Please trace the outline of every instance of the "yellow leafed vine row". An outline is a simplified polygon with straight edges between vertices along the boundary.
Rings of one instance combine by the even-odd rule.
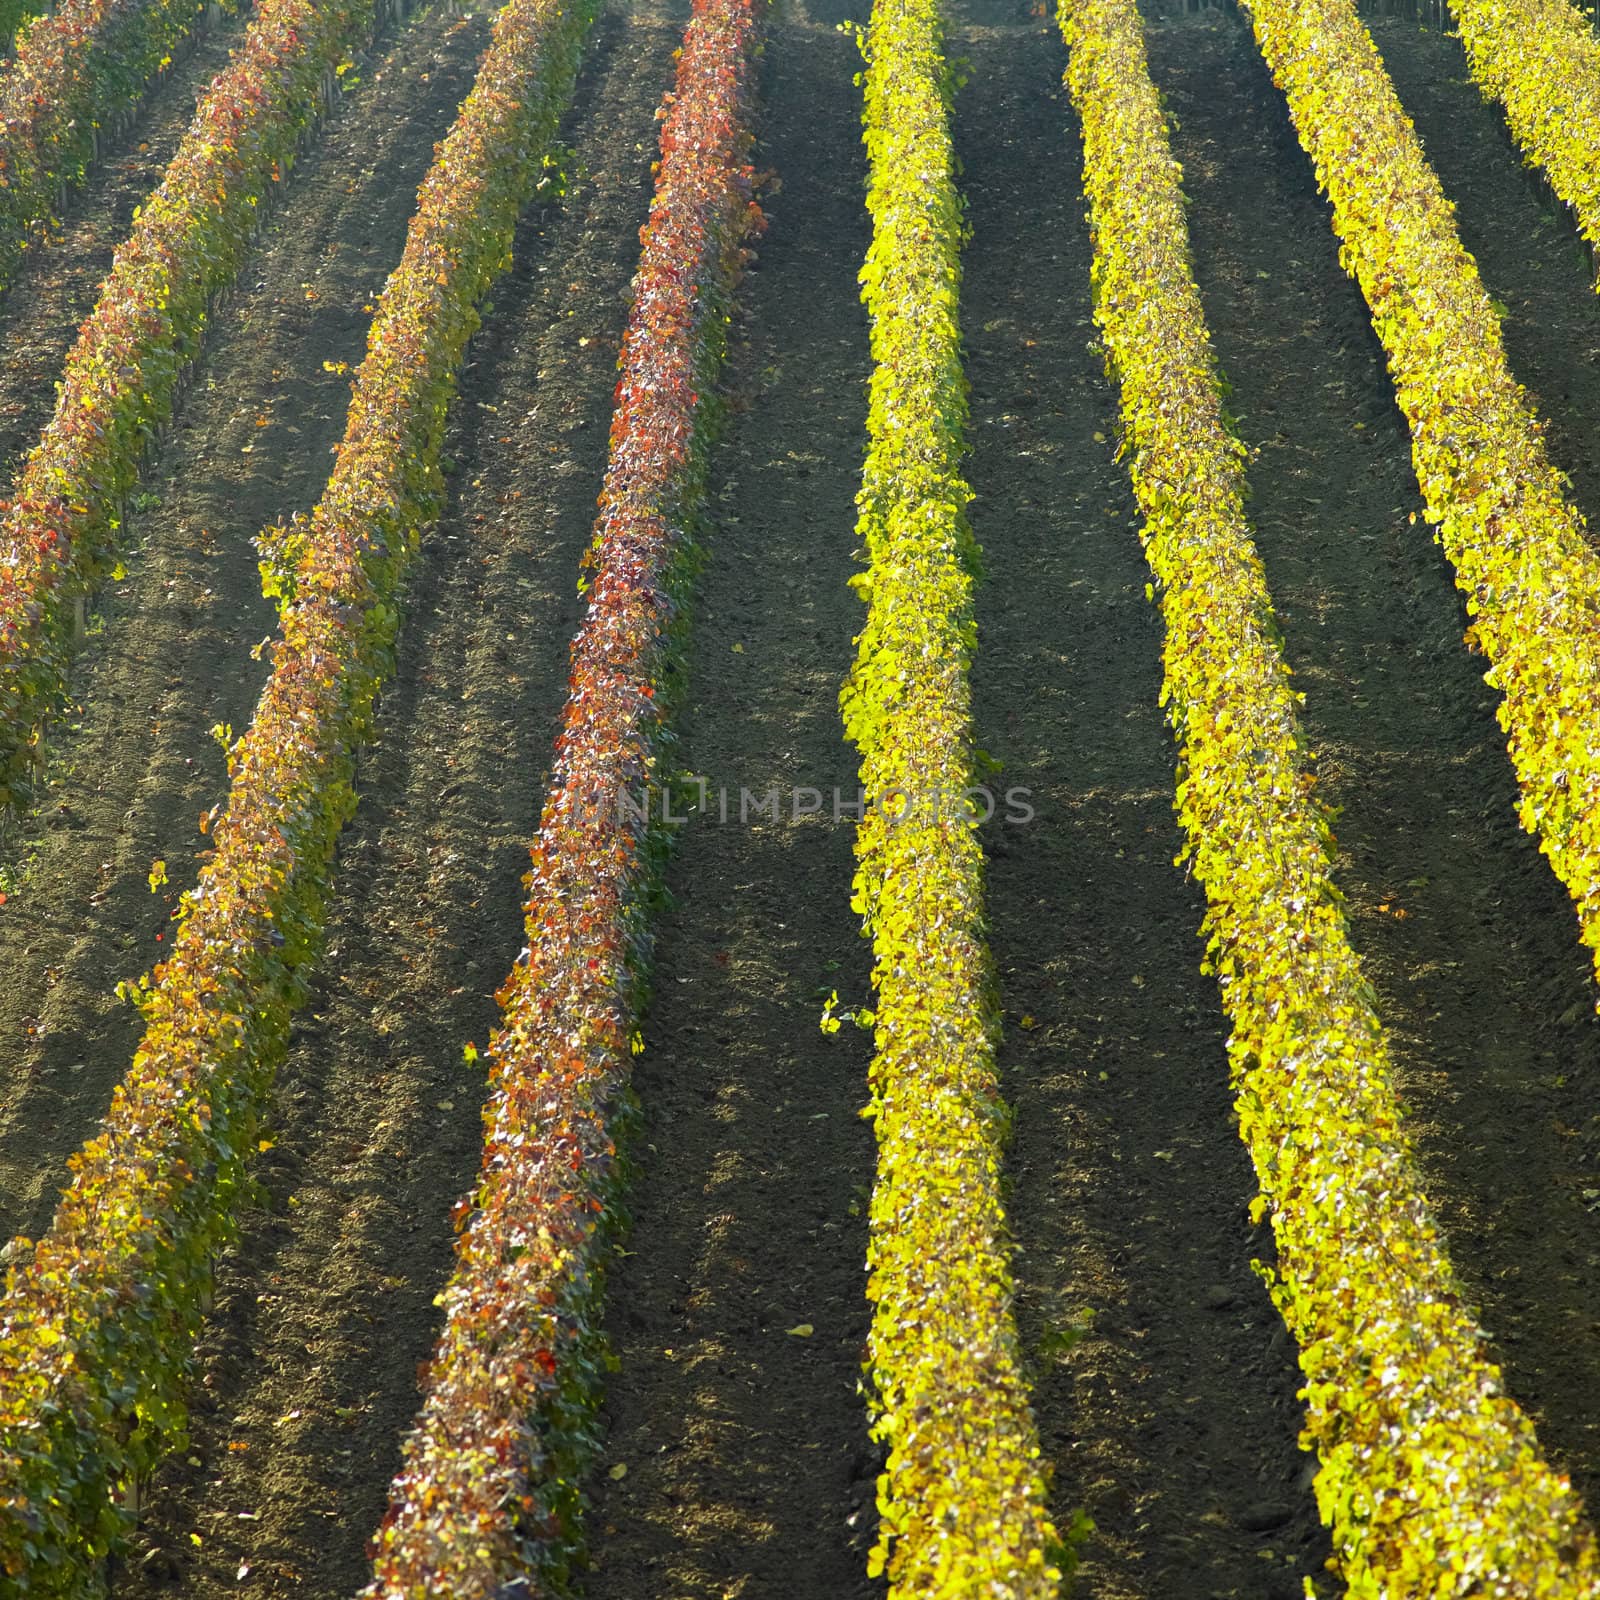
[[[1016,1342],[999,1170],[1004,1115],[995,1080],[996,1018],[983,928],[981,852],[961,799],[973,775],[967,663],[975,641],[969,588],[974,547],[964,512],[971,495],[958,470],[967,413],[957,314],[962,217],[946,118],[950,89],[938,0],[876,0],[867,37],[864,114],[873,238],[862,275],[875,361],[858,524],[870,569],[853,581],[870,606],[842,706],[870,805],[858,831],[855,904],[874,943],[877,1007],[871,1107],[880,1152],[869,1233],[869,1294],[875,1305],[867,1357],[876,1406],[875,1436],[888,1450],[879,1486],[880,1533],[869,1570],[887,1570],[891,1596],[1047,1597],[1057,1593],[1062,1552],[1045,1510],[1045,1483]]]

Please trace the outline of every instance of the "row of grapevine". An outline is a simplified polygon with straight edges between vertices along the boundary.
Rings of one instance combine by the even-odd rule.
[[[183,371],[197,353],[215,297],[231,283],[245,260],[263,199],[291,164],[327,73],[358,43],[374,21],[373,0],[262,0],[243,45],[209,88],[160,185],[140,210],[66,362],[55,411],[19,475],[0,530],[0,808],[19,805],[39,764],[45,726],[63,695],[73,635],[73,603],[114,569],[123,498],[135,481],[148,442],[169,418]]]
[[[1553,190],[1571,209],[1579,231],[1592,248],[1600,251],[1600,151],[1592,134],[1600,107],[1600,46],[1588,13],[1566,0],[1450,0],[1472,72],[1485,95],[1501,103],[1512,133],[1528,162],[1542,169]]]
[[[1316,803],[1262,567],[1245,518],[1245,451],[1225,425],[1220,383],[1191,266],[1179,175],[1147,64],[1135,0],[1061,0],[1058,18],[1071,53],[1067,84],[1082,121],[1094,251],[1095,313],[1121,393],[1123,437],[1165,625],[1163,700],[1182,752],[1178,802],[1193,871],[1206,892],[1208,951],[1233,1028],[1229,1048],[1239,1116],[1277,1239],[1271,1293],[1303,1351],[1308,1445],[1319,1455],[1318,1500],[1351,1595],[1592,1594],[1600,1568],[1571,1487],[1541,1460],[1531,1424],[1504,1392],[1438,1237],[1400,1123],[1386,1043],[1331,874],[1328,823]]]
[[[136,990],[146,1031],[99,1134],[72,1160],[72,1181],[44,1238],[15,1248],[0,1301],[0,1596],[75,1594],[126,1527],[132,1486],[183,1435],[187,1373],[216,1248],[227,1237],[268,1088],[320,937],[334,839],[352,809],[355,750],[369,734],[376,692],[391,668],[398,586],[443,491],[438,461],[446,408],[482,296],[507,265],[516,218],[538,183],[560,111],[570,96],[590,10],[555,0],[511,0],[496,19],[492,50],[421,188],[403,256],[380,298],[332,477],[318,506],[268,540],[273,587],[283,602],[271,673],[249,731],[231,748],[228,803],[207,817],[215,845],[180,910],[172,957]]]
[[[31,238],[47,223],[63,187],[78,183],[96,150],[97,129],[116,123],[137,105],[151,79],[168,64],[172,51],[191,33],[206,10],[205,0],[63,0],[52,13],[23,25],[10,58],[0,60],[0,289],[9,283]]]
[[[685,619],[683,607],[733,285],[742,262],[742,240],[758,219],[746,165],[759,0],[696,0],[661,130],[661,163],[626,332],[601,515],[586,562],[589,609],[576,638],[553,783],[532,850],[524,952],[502,988],[481,1184],[467,1203],[455,1270],[441,1300],[447,1317],[376,1551],[371,1600],[438,1594],[487,1598],[522,1573],[559,1583],[579,1550],[580,1483],[595,1454],[598,1338],[593,1322],[617,1174],[616,1149],[649,954],[646,902],[661,852],[646,820],[622,798],[652,788],[670,706],[672,662]]]
[[[872,240],[862,275],[874,362],[858,527],[869,569],[852,581],[869,603],[856,661],[841,698],[847,733],[861,752],[861,785],[872,804],[858,829],[854,903],[874,944],[875,1052],[869,1081],[879,1163],[870,1212],[868,1293],[875,1306],[867,1353],[875,1408],[874,1435],[888,1455],[878,1492],[880,1529],[869,1567],[887,1571],[892,1595],[1054,1595],[1062,1574],[1012,1315],[1012,1283],[1001,1196],[1000,1159],[1005,1117],[996,1082],[997,1016],[983,924],[982,856],[972,821],[953,800],[975,781],[967,664],[975,641],[970,589],[977,550],[964,511],[971,494],[960,474],[967,409],[958,320],[962,218],[947,119],[952,86],[939,0],[876,0],[865,42],[865,130]]]
[[[1600,703],[1600,561],[1543,445],[1543,426],[1507,366],[1499,320],[1457,232],[1451,208],[1350,0],[1247,0],[1262,52],[1287,95],[1294,124],[1330,199],[1343,262],[1362,287],[1412,434],[1413,459],[1429,520],[1434,523],[1473,620],[1467,637],[1492,663],[1485,680],[1504,695],[1498,713],[1521,789],[1519,814],[1577,903],[1581,937],[1600,968],[1600,742],[1592,737],[1593,708]]]

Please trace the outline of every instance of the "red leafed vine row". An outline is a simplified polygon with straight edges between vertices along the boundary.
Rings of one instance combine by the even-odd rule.
[[[372,0],[262,0],[243,45],[209,88],[159,187],[141,209],[67,360],[54,414],[23,468],[0,527],[0,809],[23,801],[39,761],[40,736],[64,689],[72,633],[71,600],[91,590],[114,566],[122,500],[135,481],[147,440],[170,417],[180,376],[197,353],[214,296],[233,281],[247,254],[263,198],[291,162],[325,74],[366,33],[375,13]]]
[[[582,1477],[593,1455],[598,1269],[614,1201],[617,1122],[627,1107],[629,1060],[650,941],[644,915],[658,857],[647,821],[621,798],[650,785],[668,709],[671,669],[692,545],[688,531],[703,489],[712,397],[744,237],[760,223],[745,157],[760,0],[696,0],[662,130],[659,183],[636,276],[599,522],[586,565],[591,575],[589,612],[576,638],[554,782],[532,850],[525,953],[499,995],[504,1018],[492,1044],[494,1075],[481,1186],[464,1206],[456,1269],[442,1299],[448,1316],[377,1548],[369,1600],[427,1596],[489,1597],[516,1577],[559,1581],[576,1558]]]
[[[509,0],[473,89],[423,183],[402,259],[381,295],[332,479],[314,512],[264,539],[271,590],[282,597],[282,622],[269,679],[249,730],[230,750],[231,794],[212,824],[215,848],[181,907],[173,956],[135,991],[147,1029],[100,1132],[72,1161],[73,1178],[47,1234],[35,1245],[17,1241],[0,1301],[0,1598],[78,1595],[94,1588],[96,1566],[131,1521],[131,1487],[184,1435],[187,1374],[216,1249],[227,1238],[265,1098],[321,934],[334,840],[354,806],[354,752],[369,734],[374,699],[392,664],[396,595],[421,531],[443,496],[439,460],[447,403],[484,294],[508,264],[517,215],[536,188],[592,12],[583,0]]]

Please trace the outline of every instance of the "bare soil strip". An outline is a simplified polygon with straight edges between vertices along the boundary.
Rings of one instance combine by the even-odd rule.
[[[246,724],[268,667],[248,653],[271,629],[274,613],[261,596],[252,538],[280,512],[308,505],[322,488],[344,420],[348,380],[323,364],[359,360],[369,319],[360,308],[398,259],[418,183],[470,82],[484,34],[481,22],[452,20],[441,11],[423,19],[370,64],[348,107],[301,163],[242,286],[219,321],[160,463],[131,517],[129,578],[101,595],[103,631],[89,640],[79,667],[80,720],[59,736],[25,876],[0,909],[0,1230],[35,1235],[48,1220],[70,1155],[101,1115],[137,1041],[138,1016],[113,995],[117,981],[138,976],[164,954],[166,918],[194,871],[198,818],[227,788],[221,749],[208,733],[214,724]],[[147,881],[154,861],[168,861],[172,882],[154,896]]]
[[[1600,1482],[1600,1293],[1592,1214],[1600,1140],[1600,1025],[1569,899],[1514,818],[1515,784],[1482,669],[1461,643],[1465,619],[1446,564],[1421,524],[1407,438],[1361,299],[1340,269],[1328,220],[1274,89],[1244,29],[1221,17],[1163,29],[1153,37],[1153,67],[1180,123],[1173,144],[1186,173],[1199,279],[1244,436],[1255,448],[1252,513],[1290,657],[1308,699],[1303,716],[1327,804],[1340,809],[1337,880],[1349,898],[1354,940],[1377,987],[1426,1182],[1468,1294],[1479,1307],[1511,1393],[1534,1416],[1544,1446],[1593,1501]],[[1547,339],[1541,387],[1558,410],[1582,404],[1575,374],[1593,311],[1577,282],[1564,315],[1554,294],[1540,308],[1563,327],[1572,356]],[[1411,27],[1385,32],[1403,90],[1439,69],[1438,39]],[[1508,202],[1522,181],[1510,150],[1482,141],[1477,153]],[[1468,90],[1456,87],[1449,127],[1470,126]],[[1518,232],[1516,210],[1493,222],[1509,238]],[[1567,425],[1583,435],[1583,411],[1567,409]],[[1436,159],[1449,141],[1436,134],[1427,147]],[[1491,266],[1491,291],[1509,292]]]
[[[415,1379],[438,1331],[433,1299],[450,1269],[452,1205],[475,1181],[481,1150],[482,1071],[462,1060],[465,1040],[484,1042],[497,1011],[491,994],[523,941],[519,881],[537,819],[566,680],[567,648],[581,608],[575,585],[601,479],[626,290],[649,200],[657,102],[670,81],[682,21],[646,11],[599,20],[565,138],[576,147],[578,179],[566,200],[528,219],[486,329],[474,345],[453,420],[451,508],[425,544],[400,643],[400,672],[382,707],[379,742],[358,779],[363,805],[345,831],[327,951],[278,1091],[276,1146],[263,1157],[261,1204],[244,1218],[244,1239],[220,1270],[217,1310],[203,1343],[192,1452],[162,1473],[124,1594],[180,1588],[190,1597],[237,1595],[242,1568],[256,1593],[347,1598],[369,1576],[364,1543],[376,1528],[418,1398]]]

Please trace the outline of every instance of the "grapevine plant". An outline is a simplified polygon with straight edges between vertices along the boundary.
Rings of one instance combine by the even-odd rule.
[[[861,276],[874,360],[858,530],[869,564],[852,582],[869,606],[842,704],[847,735],[858,746],[868,810],[857,832],[854,904],[873,943],[876,1008],[869,1116],[876,1130],[879,1166],[870,1209],[868,1292],[874,1306],[867,1356],[877,1438],[887,1455],[878,1487],[879,1536],[868,1561],[897,1597],[1044,1597],[1056,1594],[1068,1556],[1046,1513],[1046,1482],[1017,1344],[1000,1172],[1005,1115],[996,1080],[997,1015],[984,927],[981,853],[972,819],[958,801],[975,779],[968,666],[975,639],[971,594],[977,549],[964,511],[971,496],[960,470],[967,410],[958,316],[962,214],[947,120],[953,83],[938,0],[876,0],[867,34],[864,119],[872,240]]]
[[[1486,98],[1499,102],[1513,135],[1528,163],[1541,169],[1556,195],[1569,207],[1579,232],[1592,249],[1600,252],[1600,148],[1593,131],[1600,114],[1600,48],[1589,13],[1567,0],[1450,0],[1472,74]]]
[[[261,0],[242,45],[206,93],[160,184],[139,211],[69,355],[51,420],[21,469],[0,524],[0,811],[25,804],[40,765],[45,726],[62,701],[73,637],[73,604],[115,570],[124,502],[152,440],[171,416],[182,375],[197,355],[216,300],[242,268],[265,200],[283,179],[313,116],[324,77],[369,33],[388,6],[369,0]]]
[[[152,79],[170,63],[171,54],[193,31],[206,11],[206,0],[63,0],[53,11],[20,24],[9,56],[0,60],[0,289],[11,282],[24,251],[47,228],[60,191],[81,181],[96,151],[97,134],[133,111]]]
[[[1600,970],[1600,559],[1543,443],[1544,426],[1509,369],[1498,315],[1457,232],[1452,209],[1384,70],[1380,56],[1348,0],[1246,0],[1260,45],[1331,205],[1343,263],[1362,288],[1412,435],[1412,455],[1428,521],[1435,526],[1472,620],[1466,637],[1491,663],[1484,680],[1502,696],[1497,710],[1521,791],[1518,813],[1576,902],[1581,937]]]

